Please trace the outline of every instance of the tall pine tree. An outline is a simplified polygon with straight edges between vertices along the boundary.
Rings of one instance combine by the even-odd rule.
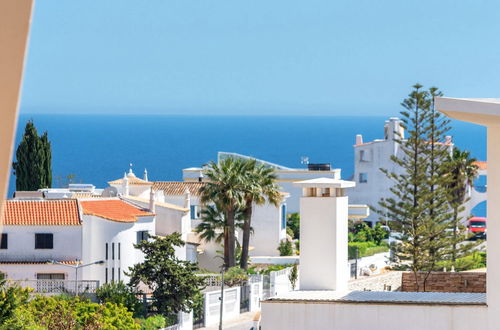
[[[392,228],[401,233],[403,242],[395,247],[395,253],[401,264],[406,265],[415,273],[415,279],[418,271],[426,271],[422,288],[425,292],[425,282],[431,271],[436,270],[437,262],[447,258],[450,253],[453,214],[448,203],[448,193],[447,188],[450,177],[446,175],[447,158],[451,147],[448,143],[445,135],[449,128],[449,121],[434,109],[433,98],[441,95],[437,88],[432,88],[427,91],[422,89],[422,85],[416,84],[409,96],[401,103],[405,110],[401,111],[403,126],[408,131],[408,138],[403,140],[400,136],[396,139],[401,151],[400,157],[392,156],[392,161],[403,171],[396,173],[381,169],[394,183],[390,190],[393,196],[389,198],[382,199],[379,204],[382,209],[378,211],[392,220]],[[419,290],[419,283],[416,283]]]
[[[52,184],[51,155],[51,148],[46,131],[41,138],[39,137],[36,128],[31,120],[26,123],[24,134],[16,152],[16,160],[13,164],[14,173],[16,177],[16,190],[21,191],[35,191],[41,188],[50,188]]]

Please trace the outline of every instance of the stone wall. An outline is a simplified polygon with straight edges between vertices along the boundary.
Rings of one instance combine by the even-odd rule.
[[[486,273],[474,272],[432,272],[429,276],[426,282],[426,287],[425,291],[430,292],[461,292],[486,293]],[[401,291],[417,291],[414,274],[411,272],[404,272],[402,278]],[[417,274],[419,285],[419,291],[423,291],[423,281],[426,275],[425,271]]]

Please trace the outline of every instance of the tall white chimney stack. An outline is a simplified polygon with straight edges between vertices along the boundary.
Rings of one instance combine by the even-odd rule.
[[[355,186],[355,182],[339,180],[328,178],[318,178],[305,181],[295,182],[294,186],[302,187],[303,194],[300,200],[300,238],[301,242],[300,259],[300,290],[333,290],[342,291],[347,289],[348,275],[348,198],[345,194],[344,190]]]
[[[122,182],[122,192],[123,196],[129,196],[129,180],[127,175],[125,172]]]
[[[360,145],[363,144],[363,136],[361,134],[357,134],[356,137],[356,145]]]

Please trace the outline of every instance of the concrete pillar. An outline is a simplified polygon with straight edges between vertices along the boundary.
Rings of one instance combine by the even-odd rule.
[[[345,188],[354,187],[356,183],[349,181],[337,180],[329,178],[320,178],[293,183],[295,185],[303,188],[303,195],[300,200],[300,214],[301,218],[300,231],[301,242],[300,269],[300,290],[335,290],[342,291],[347,289],[348,273],[347,237],[348,233],[348,198],[344,193]]]
[[[500,144],[500,125],[489,125],[487,128],[487,150],[488,172],[488,199],[487,216],[488,222],[487,235],[488,239],[487,244],[487,295],[489,330],[498,329],[499,325],[500,307],[500,211],[500,153],[498,147]]]
[[[150,212],[155,213],[155,193],[151,187],[150,191],[149,208]]]
[[[126,173],[125,172],[122,182],[122,195],[125,196],[129,196],[129,180]]]

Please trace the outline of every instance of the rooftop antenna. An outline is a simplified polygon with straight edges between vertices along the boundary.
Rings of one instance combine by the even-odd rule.
[[[308,165],[309,163],[309,157],[305,156],[302,156],[301,159],[301,164],[303,164]]]

